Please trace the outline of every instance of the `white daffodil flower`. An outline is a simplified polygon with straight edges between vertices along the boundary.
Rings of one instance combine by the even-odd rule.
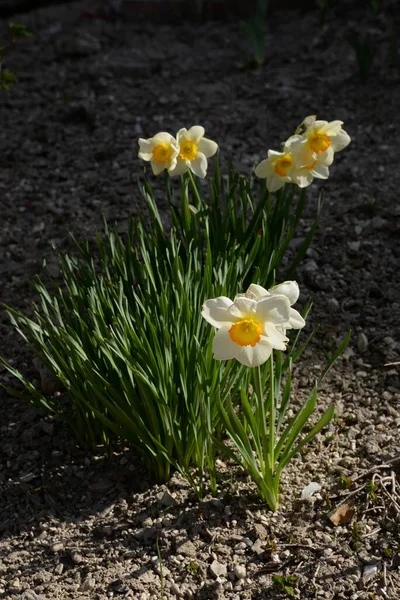
[[[268,158],[260,162],[255,169],[255,175],[260,178],[266,178],[266,185],[269,192],[275,192],[284,186],[288,182],[292,182],[291,174],[295,165],[294,157],[292,155],[289,148],[285,146],[282,152],[277,152],[272,150],[268,150]]]
[[[213,355],[215,359],[222,360],[235,359],[249,367],[256,367],[267,361],[273,350],[285,350],[288,339],[282,331],[289,327],[290,315],[290,301],[286,295],[270,294],[257,300],[244,296],[237,296],[234,301],[224,296],[208,300],[203,304],[202,315],[207,322],[218,329],[213,341]]]
[[[201,126],[193,126],[188,130],[185,128],[180,129],[177,134],[177,141],[179,149],[176,166],[168,170],[171,176],[181,175],[190,169],[196,175],[201,178],[206,177],[207,165],[207,159],[211,157],[217,152],[218,146],[215,142],[204,137],[205,129]]]
[[[291,181],[296,184],[301,188],[306,187],[311,184],[314,178],[325,179],[329,178],[329,166],[333,163],[334,153],[330,146],[326,151],[319,153],[311,152],[307,139],[300,135],[292,135],[285,143],[285,147],[294,160],[294,164],[291,170],[290,177]]]
[[[288,322],[284,327],[284,334],[287,329],[302,329],[305,325],[305,321],[298,311],[290,307],[297,302],[299,295],[299,287],[296,281],[286,281],[278,285],[274,286],[268,290],[257,284],[251,284],[246,293],[250,295],[253,299],[259,300],[265,297],[272,296],[285,296],[288,300],[290,304],[289,317]]]
[[[350,143],[351,139],[347,132],[342,129],[343,122],[338,120],[330,122],[320,120],[316,120],[309,124],[302,135],[307,141],[310,150],[316,154],[323,153],[331,149],[331,152],[338,152],[342,150]]]
[[[175,138],[167,132],[160,132],[153,137],[148,139],[139,138],[139,149],[138,157],[146,161],[150,161],[153,173],[157,175],[165,169],[175,169],[177,162],[177,158],[179,151],[179,147]]]

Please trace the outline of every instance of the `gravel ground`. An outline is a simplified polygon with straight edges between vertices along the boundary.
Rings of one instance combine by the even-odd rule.
[[[283,474],[281,509],[274,515],[262,505],[244,474],[230,464],[221,464],[220,496],[198,502],[184,481],[175,475],[167,485],[153,486],[132,450],[121,445],[110,459],[79,449],[65,425],[2,393],[0,397],[0,598],[21,598],[25,600],[132,598],[267,599],[308,598],[380,600],[400,598],[399,400],[400,308],[397,277],[399,260],[400,172],[395,161],[400,131],[398,116],[400,73],[389,44],[390,31],[400,27],[392,2],[385,2],[386,10],[375,15],[357,3],[339,2],[321,26],[317,12],[276,12],[268,23],[266,64],[258,70],[244,69],[241,25],[215,23],[160,26],[83,18],[86,2],[44,8],[15,18],[35,32],[35,40],[18,43],[7,61],[19,80],[12,94],[0,94],[1,155],[0,291],[2,302],[28,312],[34,298],[28,280],[36,273],[57,278],[58,268],[52,245],[71,248],[70,230],[80,239],[93,236],[94,228],[101,225],[103,215],[125,227],[127,216],[141,209],[135,181],[144,169],[137,156],[137,138],[200,123],[241,171],[248,174],[269,147],[275,148],[310,113],[327,120],[342,119],[353,143],[336,159],[331,178],[325,184],[325,201],[318,235],[296,275],[302,290],[301,302],[310,294],[315,301],[308,329],[320,324],[319,332],[295,372],[295,401],[303,399],[323,362],[323,351],[331,351],[350,327],[354,335],[344,357],[327,377],[319,395],[320,410],[334,402],[338,417]],[[344,40],[345,33],[355,28],[368,36],[378,49],[370,78],[364,83],[354,76],[357,67],[352,49]],[[32,360],[1,311],[1,355],[25,372],[33,371]],[[315,211],[318,184],[310,189],[309,210],[298,236],[304,235]],[[308,498],[301,498],[303,488],[315,481],[322,487]],[[0,370],[1,382],[11,386],[10,375]],[[6,39],[6,23],[0,23],[0,39]],[[164,201],[155,182],[160,207]]]

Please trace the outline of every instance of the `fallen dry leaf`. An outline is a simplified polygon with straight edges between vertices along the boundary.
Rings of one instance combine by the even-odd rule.
[[[348,504],[343,504],[330,514],[329,518],[335,526],[346,524],[351,522],[356,512],[354,507]]]

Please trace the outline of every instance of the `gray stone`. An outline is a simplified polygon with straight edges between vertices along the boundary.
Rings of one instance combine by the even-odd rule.
[[[236,565],[233,570],[234,573],[237,579],[242,579],[246,577],[246,573],[247,574],[245,565]]]
[[[170,593],[181,598],[182,594],[178,585],[174,582],[173,582],[170,587],[169,589]]]
[[[71,557],[72,561],[76,564],[78,564],[82,563],[84,559],[82,555],[78,552],[75,551],[71,553]]]
[[[43,596],[37,594],[32,590],[26,590],[22,595],[21,600],[44,600]]]
[[[264,551],[264,545],[261,539],[257,539],[252,546],[252,550],[258,555],[262,554]]]
[[[58,552],[64,549],[64,543],[60,541],[56,542],[54,542],[50,547],[51,551],[54,552]]]
[[[255,523],[254,525],[253,532],[256,538],[260,539],[262,541],[266,540],[268,537],[268,533],[266,529],[263,525],[259,523]]]
[[[327,307],[330,313],[336,313],[340,311],[340,305],[338,301],[334,298],[330,298],[327,303]]]
[[[227,573],[227,565],[222,563],[220,563],[216,560],[215,560],[211,563],[210,567],[210,571],[212,575],[216,578],[222,577],[226,577]]]
[[[186,541],[177,546],[177,553],[185,555],[191,557],[196,557],[197,555],[197,551],[195,545],[189,540]]]
[[[176,499],[167,491],[163,491],[165,492],[160,492],[156,494],[156,498],[159,503],[165,506],[167,506],[176,505],[177,503]]]
[[[95,586],[95,580],[93,577],[89,576],[82,582],[82,583],[80,586],[80,591],[88,591],[94,588]]]

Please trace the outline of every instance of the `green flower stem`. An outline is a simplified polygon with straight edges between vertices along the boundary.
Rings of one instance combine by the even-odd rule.
[[[181,180],[181,204],[182,216],[184,229],[187,233],[190,230],[191,216],[189,208],[188,185],[188,181],[186,177],[182,175]]]
[[[194,177],[191,171],[189,169],[188,173],[191,184],[193,194],[196,200],[197,204],[196,208],[199,209],[202,207],[203,203]]]

